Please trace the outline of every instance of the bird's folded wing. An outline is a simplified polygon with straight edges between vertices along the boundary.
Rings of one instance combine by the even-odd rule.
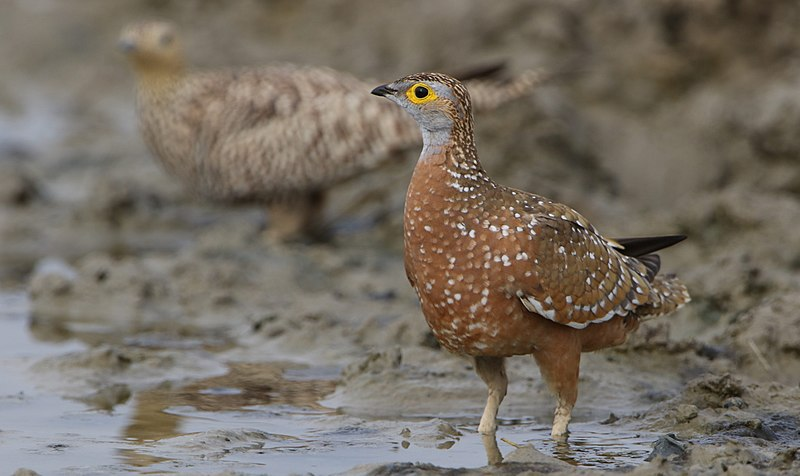
[[[646,278],[647,268],[635,258],[625,256],[617,251],[618,244],[604,238],[577,212],[561,204],[551,203],[528,216],[532,223],[531,232],[535,234],[535,239],[528,241],[531,275],[520,281],[517,295],[526,309],[558,323],[582,329],[591,323],[604,322],[617,315],[625,315],[649,301],[652,287]]]
[[[353,76],[322,67],[299,66],[290,64],[275,64],[266,66],[194,74],[187,80],[190,85],[183,90],[193,101],[198,102],[199,110],[205,113],[204,122],[218,132],[256,127],[277,118],[290,116],[309,103],[331,94],[345,94],[351,91],[362,91],[366,97],[370,85]]]
[[[261,196],[266,199],[284,194],[303,193],[328,186],[351,176],[360,171],[374,167],[380,162],[391,157],[393,153],[420,142],[420,131],[403,111],[387,102],[374,101],[372,97],[362,91],[343,90],[335,94],[327,94],[299,105],[292,114],[272,118],[226,134],[210,137],[207,156],[201,160],[204,168],[202,175],[209,178],[207,187],[214,187],[214,183],[231,184],[229,198]]]

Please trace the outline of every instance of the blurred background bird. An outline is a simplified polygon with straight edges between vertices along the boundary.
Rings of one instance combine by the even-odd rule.
[[[336,184],[379,166],[404,149],[422,143],[417,126],[407,115],[385,103],[376,102],[369,96],[370,82],[329,68],[284,64],[204,72],[189,72],[176,27],[167,21],[142,21],[125,26],[120,36],[119,47],[130,61],[137,79],[137,113],[142,137],[151,152],[169,173],[198,195],[228,202],[259,201],[268,204],[270,220],[268,235],[278,240],[321,234],[324,230],[323,204],[326,191]],[[492,109],[510,100],[530,93],[546,77],[542,71],[530,70],[508,80],[490,78],[500,67],[491,66],[460,75],[472,90],[477,111]]]

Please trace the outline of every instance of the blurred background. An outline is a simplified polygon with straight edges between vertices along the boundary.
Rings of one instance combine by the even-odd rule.
[[[408,159],[336,187],[326,215],[342,216],[331,243],[268,248],[259,237],[265,220],[259,207],[227,207],[189,197],[149,156],[136,130],[133,76],[115,46],[119,30],[134,19],[165,18],[178,24],[192,68],[209,69],[281,62],[324,65],[381,83],[418,71],[454,71],[502,60],[511,74],[533,67],[565,72],[529,97],[477,118],[477,142],[484,166],[497,181],[559,200],[583,212],[607,237],[686,232],[688,241],[662,254],[663,269],[683,276],[695,300],[683,311],[646,326],[628,347],[590,362],[575,414],[580,423],[608,416],[603,392],[629,394],[616,411],[624,415],[660,402],[671,402],[654,414],[650,429],[669,428],[670,408],[686,403],[703,412],[704,404],[686,400],[691,379],[721,373],[756,386],[774,382],[794,388],[750,404],[753,415],[769,427],[768,414],[794,418],[794,428],[773,429],[775,445],[797,445],[797,408],[785,403],[800,381],[800,90],[800,4],[786,0],[540,0],[489,3],[477,0],[410,0],[390,3],[365,0],[179,1],[11,0],[0,3],[0,278],[0,305],[9,334],[31,344],[2,358],[30,376],[28,396],[41,405],[52,394],[84,402],[68,411],[56,405],[53,416],[101,408],[136,428],[137,392],[227,372],[241,374],[241,361],[302,361],[322,383],[312,406],[336,387],[334,406],[349,415],[420,414],[455,418],[450,409],[474,425],[482,405],[483,387],[464,362],[436,350],[402,271],[402,202],[417,150],[408,151]],[[530,361],[511,369],[527,375],[525,395],[510,396],[509,415],[546,424],[551,405]],[[165,375],[148,366],[153,355],[141,350],[204,352],[208,367],[178,364],[178,375]],[[107,369],[118,359],[148,364],[138,373],[72,375],[75,367]],[[420,381],[406,388],[410,395],[422,388],[433,393],[429,403],[398,397],[404,391],[386,387],[387,374],[401,383],[411,374]],[[437,393],[442,378],[425,372],[434,367],[462,392],[455,402]],[[710,427],[685,425],[688,438],[711,435]],[[187,458],[180,441],[166,451],[175,459]],[[591,377],[593,366],[603,369],[611,384]],[[402,365],[385,349],[402,346]],[[634,369],[605,368],[616,358]],[[47,446],[43,435],[32,433],[30,441]],[[20,391],[13,383],[0,390],[9,395]],[[193,404],[169,391],[179,406]],[[60,385],[53,371],[73,381]],[[173,427],[159,437],[184,434]]]
[[[171,186],[146,153],[135,131],[133,76],[113,47],[121,26],[137,18],[168,18],[180,24],[191,65],[201,69],[284,61],[328,66],[382,82],[419,70],[456,70],[503,60],[511,72],[534,66],[570,72],[528,99],[479,120],[479,139],[484,162],[498,180],[570,203],[595,219],[604,218],[608,201],[619,200],[648,214],[715,191],[744,188],[795,195],[800,187],[796,162],[798,39],[793,26],[799,12],[793,2],[723,0],[634,2],[520,2],[488,6],[467,1],[411,2],[389,13],[387,5],[371,2],[244,1],[231,4],[209,1],[122,1],[112,5],[90,0],[72,3],[37,0],[4,3],[2,19],[1,148],[8,190],[21,186],[8,175],[29,174],[42,194],[57,204],[85,208],[101,181],[119,177],[159,194]],[[636,232],[618,216],[602,225],[620,227],[619,233]],[[406,181],[397,179],[391,187],[403,191]],[[14,254],[3,246],[4,263]]]

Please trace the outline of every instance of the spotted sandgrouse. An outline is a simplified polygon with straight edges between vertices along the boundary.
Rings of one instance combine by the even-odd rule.
[[[531,353],[558,401],[551,436],[566,438],[572,408],[576,402],[580,353],[622,344],[643,318],[669,313],[690,300],[687,290],[674,276],[657,275],[661,262],[653,252],[682,240],[682,235],[614,240],[604,238],[583,216],[566,206],[533,194],[496,184],[481,167],[474,144],[470,94],[460,82],[444,74],[420,73],[376,88],[371,93],[390,99],[408,112],[420,125],[424,145],[407,192],[404,221],[405,266],[408,277],[419,298],[426,320],[440,344],[450,351],[474,357],[476,371],[488,386],[489,396],[478,430],[485,435],[495,434],[497,411],[507,389],[504,357]]]
[[[397,152],[419,144],[421,140],[418,127],[407,115],[388,104],[370,100],[367,83],[348,74],[321,67],[309,67],[286,64],[223,71],[187,72],[179,38],[173,24],[160,21],[148,21],[129,25],[122,31],[119,45],[129,58],[137,78],[137,113],[144,142],[168,172],[197,194],[219,200],[265,202],[271,210],[271,233],[279,237],[296,235],[318,228],[324,192],[333,185],[384,163]],[[530,92],[545,77],[540,71],[528,71],[508,80],[496,80],[482,77],[468,83],[479,109],[492,109],[505,102]]]

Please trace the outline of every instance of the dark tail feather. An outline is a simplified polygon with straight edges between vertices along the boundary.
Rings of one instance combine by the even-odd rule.
[[[619,251],[624,255],[639,258],[654,252],[676,244],[686,239],[686,235],[665,235],[663,236],[626,238],[614,240],[625,248]]]
[[[649,282],[653,282],[660,268],[661,263],[660,258],[657,254],[647,254],[649,255],[640,256],[636,258],[647,268],[646,278]]]

